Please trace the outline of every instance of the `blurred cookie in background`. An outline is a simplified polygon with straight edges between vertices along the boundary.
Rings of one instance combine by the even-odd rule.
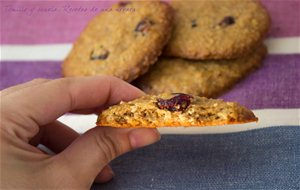
[[[180,92],[195,95],[209,97],[216,97],[230,88],[241,79],[253,71],[261,66],[263,59],[267,52],[265,45],[260,45],[257,49],[250,54],[241,58],[230,60],[218,60],[196,61],[161,57],[157,63],[149,70],[149,72],[134,81],[133,84],[147,93],[151,94],[172,93]]]
[[[166,3],[155,1],[141,2],[120,2],[112,6],[111,11],[107,11],[102,12],[90,21],[73,46],[71,51],[62,65],[63,75],[67,77],[78,76],[86,76],[103,74],[108,75],[112,75],[129,82],[146,72],[150,66],[155,63],[163,48],[169,39],[171,34],[172,26],[172,16],[173,12],[171,7]],[[126,8],[135,11],[118,11]]]

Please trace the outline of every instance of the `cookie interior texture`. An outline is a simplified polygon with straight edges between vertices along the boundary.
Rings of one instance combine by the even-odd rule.
[[[254,47],[261,43],[269,28],[270,24],[270,17],[259,1],[255,0],[203,0],[199,1],[172,1],[171,4],[174,9],[174,30],[171,38],[167,45],[163,54],[167,56],[191,59],[230,59],[240,57],[251,52]]]
[[[92,19],[74,44],[72,49],[62,65],[63,69],[63,75],[67,77],[74,76],[86,76],[103,74],[108,75],[112,75],[127,81],[131,81],[147,71],[150,65],[156,62],[158,57],[161,53],[163,48],[171,36],[173,13],[172,8],[166,3],[156,1],[138,2],[120,2],[112,6],[111,11],[104,11]]]
[[[258,120],[250,110],[234,102],[226,102],[216,99],[210,99],[203,97],[194,96],[190,99],[190,103],[184,110],[176,111],[172,111],[160,108],[157,103],[161,99],[167,100],[177,95],[171,94],[161,94],[159,95],[148,95],[129,102],[121,102],[120,104],[112,106],[100,114],[97,121],[97,126],[107,126],[123,128],[130,127],[139,128],[137,127],[153,128],[166,126],[171,127],[183,126],[187,127],[191,126],[209,126],[231,124],[243,123],[256,121]]]
[[[241,58],[230,60],[218,60],[196,61],[168,58],[160,58],[158,62],[144,75],[133,82],[133,84],[144,91],[149,94],[172,93],[179,92],[201,96],[210,97],[216,97],[232,86],[242,78],[252,71],[260,67],[263,59],[267,52],[266,46],[260,44],[252,53]]]

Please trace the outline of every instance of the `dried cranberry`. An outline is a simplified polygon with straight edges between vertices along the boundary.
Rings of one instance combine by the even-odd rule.
[[[191,100],[193,97],[189,95],[181,93],[175,93],[176,96],[173,97],[169,99],[164,99],[158,98],[156,104],[157,105],[159,109],[166,109],[173,112],[174,111],[184,111],[190,104]]]
[[[109,51],[102,46],[98,47],[100,48],[96,48],[93,50],[92,51],[90,55],[90,60],[103,60],[107,59],[107,58],[109,55]]]
[[[154,23],[153,21],[146,19],[147,20],[143,20],[138,23],[134,31],[137,32],[142,32],[140,33],[145,34],[150,28]]]
[[[197,27],[197,23],[196,20],[192,20],[191,23],[191,27],[193,28]]]
[[[123,1],[119,2],[119,4],[120,7],[125,7],[126,5],[132,3],[129,1]]]
[[[224,17],[222,21],[219,23],[220,26],[225,27],[231,25],[235,23],[235,21],[234,17],[230,16],[225,16],[227,17]]]

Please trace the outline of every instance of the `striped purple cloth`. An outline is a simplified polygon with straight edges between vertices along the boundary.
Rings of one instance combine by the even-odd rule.
[[[234,100],[252,109],[269,108],[300,108],[299,88],[300,74],[299,76],[300,66],[299,62],[300,58],[300,55],[272,55],[267,57],[262,68],[237,84],[233,89],[229,91],[221,97],[225,100]],[[1,88],[9,87],[10,86],[37,78],[57,78],[61,77],[61,61],[28,61],[24,62],[20,61],[5,61],[1,63]]]
[[[55,2],[47,1],[33,1],[31,2],[19,0],[21,1],[6,1],[1,3],[1,15],[6,16],[1,21],[1,44],[37,44],[60,43],[70,43],[74,41],[90,19],[100,11],[110,6],[115,1],[59,1]],[[263,0],[262,2],[271,14],[272,21],[272,25],[269,36],[272,37],[284,37],[299,36],[300,34],[299,17],[299,0],[288,0],[287,2],[283,0]],[[91,11],[92,7],[97,7],[97,11]],[[25,8],[28,11],[24,11]]]

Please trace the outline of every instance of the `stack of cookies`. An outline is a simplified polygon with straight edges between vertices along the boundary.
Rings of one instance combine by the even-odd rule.
[[[150,94],[170,93],[179,92],[208,97],[216,97],[229,88],[252,71],[259,68],[267,51],[263,44],[263,40],[269,28],[270,20],[267,12],[257,0],[228,0],[224,1],[216,0],[203,0],[201,1],[176,1],[168,3],[154,1],[144,2],[121,2],[112,6],[111,11],[100,13],[91,21],[75,43],[72,50],[64,62],[63,67],[64,76],[86,76],[104,74],[115,76],[133,84]]]

